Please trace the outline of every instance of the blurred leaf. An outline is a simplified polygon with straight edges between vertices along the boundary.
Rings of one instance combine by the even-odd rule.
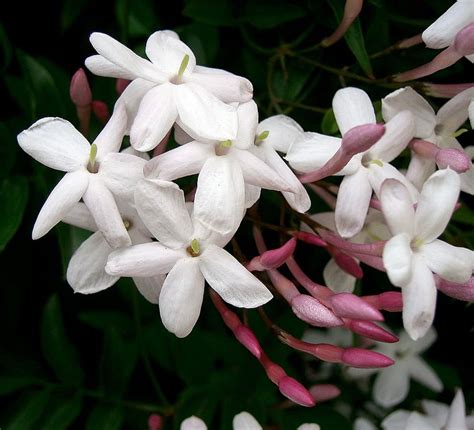
[[[159,26],[157,17],[154,8],[154,2],[151,0],[136,0],[132,1],[126,0],[118,0],[115,4],[115,10],[118,22],[124,33],[131,37],[137,37],[148,36],[154,32]]]
[[[18,146],[15,138],[11,132],[7,125],[0,121],[0,179],[8,176],[13,168],[18,150]]]
[[[72,397],[58,397],[56,404],[52,410],[48,406],[48,410],[45,414],[41,424],[41,428],[59,430],[65,430],[71,427],[70,426],[79,415],[82,407],[82,399],[81,395],[77,394]]]
[[[219,30],[215,27],[197,22],[193,23],[176,29],[181,38],[191,49],[195,55],[197,60],[197,64],[204,65],[213,63],[219,48]]]
[[[114,328],[119,333],[126,335],[133,333],[134,329],[132,320],[124,313],[119,311],[100,310],[98,311],[89,311],[81,312],[78,316],[79,319],[86,324],[96,329],[106,331],[107,329]]]
[[[79,16],[85,7],[87,6],[88,2],[87,0],[65,0],[62,7],[60,19],[60,25],[63,32],[71,27]]]
[[[209,0],[205,1],[199,0],[186,0],[183,14],[184,15],[202,23],[217,26],[232,26],[236,24],[234,7],[233,6],[233,2],[229,0]]]
[[[32,385],[37,384],[40,380],[31,375],[13,374],[10,373],[6,374],[0,374],[0,395],[5,395],[10,394]]]
[[[291,62],[286,59],[283,65],[278,61],[275,65],[273,83],[274,91],[276,96],[281,99],[291,101],[295,101],[305,87],[313,71],[313,67],[301,62]],[[284,71],[284,69],[286,72],[286,76]]]
[[[260,29],[269,29],[305,16],[307,12],[301,7],[291,3],[282,1],[261,0],[257,2],[251,1],[247,1],[245,8],[244,19],[247,22]]]
[[[371,63],[366,49],[362,30],[359,19],[357,18],[345,34],[344,37],[348,46],[356,58],[363,71],[370,77],[373,73]],[[340,0],[328,0],[334,12],[338,23],[340,22],[343,16],[344,5],[344,1]]]
[[[322,119],[321,126],[322,133],[328,135],[335,135],[339,133],[339,129],[332,108],[327,110]]]
[[[462,205],[458,210],[454,211],[452,218],[452,220],[461,223],[469,225],[474,225],[474,211],[471,210],[468,206],[464,205]]]
[[[390,45],[389,25],[388,22],[387,11],[382,7],[376,8],[372,18],[368,25],[368,28],[366,38],[366,43],[367,49],[371,52],[375,52],[384,49]]]
[[[119,406],[103,405],[96,405],[88,417],[86,424],[86,430],[116,430],[121,429],[124,417],[123,410]]]
[[[1,58],[0,69],[2,70],[6,69],[10,63],[12,58],[12,47],[5,30],[2,23],[0,21],[0,60]]]
[[[453,390],[463,385],[463,383],[458,372],[456,368],[437,361],[432,360],[428,360],[428,364],[430,365],[441,380],[443,384],[445,389]]]
[[[44,357],[55,373],[59,380],[69,385],[76,386],[80,386],[84,378],[84,373],[80,365],[78,355],[76,349],[67,337],[64,327],[64,323],[61,312],[59,298],[54,294],[49,300],[46,305],[43,312],[41,324],[41,340]]]
[[[59,223],[55,228],[57,235],[59,246],[61,252],[61,256],[63,272],[64,277],[65,277],[67,270],[68,265],[71,258],[74,253],[79,247],[91,234],[89,231],[63,223]]]
[[[0,252],[4,250],[7,244],[17,231],[21,223],[28,199],[28,183],[25,177],[14,176],[14,177],[7,178],[0,182],[0,217],[1,221],[0,228]]]
[[[37,428],[37,421],[43,412],[50,398],[50,390],[47,389],[42,391],[29,394],[22,399],[21,404],[17,411],[6,427],[9,430],[27,430]]]
[[[12,98],[27,117],[33,119],[34,117],[35,102],[33,93],[30,87],[26,81],[25,83],[25,79],[21,79],[15,76],[5,75],[4,80],[5,84],[9,93]]]

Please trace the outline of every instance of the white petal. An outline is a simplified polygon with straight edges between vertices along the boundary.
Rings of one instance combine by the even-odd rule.
[[[80,245],[70,260],[67,271],[67,280],[71,287],[78,293],[87,294],[95,293],[106,289],[113,285],[119,278],[119,276],[112,276],[105,272],[105,268],[109,254],[113,251],[100,232],[96,232]]]
[[[185,75],[192,73],[196,65],[196,59],[190,48],[184,43],[169,33],[166,31],[157,31],[150,36],[147,41],[145,51],[147,56],[154,64],[159,69],[169,75],[177,75],[185,55],[189,55],[188,64],[184,72]]]
[[[143,78],[155,82],[160,83],[166,81],[166,76],[162,73],[150,62],[140,57],[128,48],[108,35],[96,32],[91,34],[90,39],[91,43],[98,53],[117,66],[125,70],[128,74]]]
[[[249,413],[244,411],[234,416],[233,421],[233,430],[262,430],[262,428],[255,418]]]
[[[382,185],[379,193],[382,210],[388,226],[392,234],[396,235],[400,233],[406,233],[411,237],[414,235],[414,227],[415,213],[410,195],[407,189],[400,181],[393,179],[387,179]]]
[[[100,76],[107,77],[120,78],[129,80],[133,80],[136,76],[135,73],[118,66],[100,55],[94,55],[86,58],[85,63],[86,67],[94,74]]]
[[[376,195],[380,198],[380,189],[382,185],[386,179],[395,179],[403,185],[407,190],[411,200],[413,203],[418,200],[419,192],[413,185],[399,170],[388,163],[383,162],[381,166],[375,163],[370,163],[368,166],[368,175],[369,181]]]
[[[235,107],[225,104],[212,94],[200,86],[192,83],[178,85],[174,87],[176,105],[179,116],[178,123],[188,134],[197,139],[201,137],[205,139],[217,140],[218,141],[232,140],[236,137],[238,124],[236,109]]]
[[[161,244],[156,242],[149,242],[120,249],[113,251],[110,255],[106,268],[107,273],[115,275],[134,277],[150,277],[168,273],[174,266],[179,259],[187,257],[183,249],[176,250],[168,248]]]
[[[185,78],[185,81],[194,83],[200,85],[213,94],[220,100],[226,103],[235,102],[244,103],[252,99],[253,91],[252,83],[247,79],[219,69],[214,69],[197,65],[193,73]]]
[[[408,420],[410,416],[410,412],[402,410],[398,410],[393,412],[386,417],[381,423],[383,430],[406,430],[406,425]]]
[[[387,368],[383,369],[376,378],[373,389],[373,396],[376,403],[387,408],[392,407],[402,402],[408,394],[409,390],[409,376],[402,362]]]
[[[422,407],[427,415],[438,423],[439,423],[439,426],[444,426],[445,422],[446,423],[449,411],[449,407],[447,405],[434,401],[426,400],[422,400]]]
[[[453,43],[456,35],[462,28],[473,20],[472,5],[470,1],[459,1],[454,3],[451,7],[432,24],[422,33],[422,37],[427,47],[435,49],[445,48]]]
[[[177,262],[166,278],[161,291],[159,299],[159,305],[161,318],[165,328],[180,338],[185,337],[191,332],[198,319],[201,309],[204,291],[204,278],[201,272],[199,262],[200,258],[183,258]]]
[[[233,142],[233,146],[240,149],[246,149],[254,145],[255,139],[256,129],[258,121],[258,108],[256,102],[252,100],[248,102],[239,104],[237,108],[238,122],[238,126],[237,135]]]
[[[423,255],[426,263],[430,270],[449,281],[462,284],[467,282],[470,278],[473,270],[471,259],[472,251],[466,248],[453,246],[441,240],[435,240],[420,247],[420,251]]]
[[[459,175],[448,168],[435,172],[424,184],[419,198],[417,208],[415,214],[415,231],[416,237],[426,242],[430,242],[440,236],[445,229],[451,217],[460,192],[460,182]]]
[[[130,142],[135,149],[142,151],[148,151],[154,148],[159,144],[169,131],[177,118],[177,111],[174,96],[174,85],[166,83],[155,87],[148,91],[141,102],[130,132]]]
[[[411,237],[405,233],[400,233],[393,237],[385,244],[383,252],[383,263],[391,283],[395,286],[401,287],[407,285],[412,276],[412,253],[410,245]]]
[[[335,216],[337,231],[342,237],[349,238],[359,233],[363,226],[366,218],[372,193],[372,189],[368,179],[367,169],[361,167],[357,172],[352,175],[345,176],[340,186],[336,203]]]
[[[469,115],[470,122],[471,128],[473,128],[474,130],[474,100],[472,100],[469,105],[468,111]]]
[[[244,205],[245,209],[247,209],[254,205],[259,199],[261,194],[261,188],[253,185],[247,184],[245,184],[245,201]]]
[[[429,417],[424,416],[417,412],[412,412],[409,417],[406,425],[405,430],[442,430],[442,428],[437,426],[437,423]]]
[[[414,341],[407,336],[410,342],[409,347],[411,354],[415,355],[419,355],[430,347],[435,342],[437,338],[437,334],[433,326],[424,336],[415,341]],[[402,339],[403,333],[400,337],[400,341]]]
[[[415,123],[416,127],[415,136],[419,138],[427,138],[432,135],[436,124],[435,112],[429,103],[423,97],[410,87],[404,87],[393,92],[384,98],[382,100],[382,111],[383,117],[386,122],[392,119],[401,111],[406,110],[410,111],[415,118]]]
[[[320,426],[318,424],[310,423],[306,423],[299,426],[298,426],[296,430],[321,430]]]
[[[469,112],[469,106],[474,98],[474,88],[468,88],[455,96],[442,106],[439,110],[436,117],[439,130],[438,134],[451,134],[457,131],[458,128],[463,125],[468,118]]]
[[[198,178],[193,217],[198,220],[207,228],[225,235],[235,232],[239,225],[243,216],[245,197],[244,181],[242,171],[238,163],[228,156],[215,156],[206,161],[200,173]]]
[[[69,213],[70,213],[79,201],[87,189],[89,181],[89,176],[88,172],[84,170],[67,173],[51,192],[39,213],[33,228],[32,239],[38,239],[47,233]]]
[[[474,167],[469,167],[471,168],[467,171],[459,175],[461,183],[460,187],[462,191],[467,193],[471,195],[474,195]]]
[[[159,297],[161,290],[163,284],[165,279],[165,275],[157,275],[152,277],[134,277],[133,280],[138,290],[145,299],[154,304],[159,304]]]
[[[269,132],[269,136],[265,139],[265,143],[273,147],[277,151],[282,152],[286,154],[293,143],[299,138],[301,138],[304,132],[302,127],[295,121],[291,118],[285,115],[275,115],[264,120],[258,124],[256,134],[259,135],[265,131]]]
[[[143,177],[143,170],[146,162],[143,158],[133,155],[121,153],[109,153],[100,164],[99,175],[108,189],[117,197],[125,199],[133,199],[135,189],[137,184]]]
[[[90,212],[85,204],[81,202],[79,202],[63,217],[62,221],[66,223],[82,229],[88,230],[93,232],[97,231],[97,226]]]
[[[205,423],[200,418],[193,416],[186,419],[181,423],[180,430],[207,430],[207,427]]]
[[[146,180],[142,181],[137,185],[135,193],[135,201],[138,213],[146,226],[153,235],[161,242],[167,246],[173,248],[181,248],[185,245],[189,244],[192,239],[193,227],[185,204],[183,191],[174,183],[155,179],[157,180]]]
[[[173,128],[174,128],[174,138],[177,144],[182,145],[186,143],[192,142],[194,139],[190,136],[177,124],[175,124]]]
[[[104,128],[102,130],[93,143],[97,145],[97,160],[100,162],[107,153],[119,151],[126,131],[128,122],[127,113],[124,103],[117,103],[111,117]]]
[[[206,248],[200,258],[200,268],[208,284],[227,302],[237,307],[254,308],[262,305],[268,302],[273,296],[263,283],[261,282],[238,262],[234,257],[220,247],[210,244]]]
[[[466,417],[465,406],[465,402],[462,390],[458,389],[450,408],[447,421],[444,430],[467,430]]]
[[[45,165],[51,168],[67,172],[73,171],[79,169],[87,164],[90,148],[89,142],[76,130],[72,124],[67,121],[60,118],[53,118],[50,117],[41,119],[35,123],[29,128],[20,133],[17,138],[21,148],[36,160]]]
[[[385,133],[369,151],[365,156],[368,159],[379,159],[385,162],[390,162],[398,156],[406,147],[415,134],[415,118],[409,110],[403,110],[397,114],[385,124]]]
[[[366,124],[371,124],[376,122],[375,113],[369,96],[362,90],[352,87],[347,87],[337,91],[333,99],[332,105],[335,117],[341,134],[344,135],[347,131],[356,126]]]
[[[414,254],[412,261],[412,276],[410,282],[402,288],[403,304],[403,321],[405,329],[413,340],[417,340],[425,335],[431,326],[434,318],[437,292],[432,272],[429,269],[421,256]]]
[[[421,359],[415,356],[409,359],[407,365],[410,375],[414,380],[436,392],[442,391],[443,385],[441,381],[434,371]]]
[[[406,178],[420,191],[423,185],[430,175],[434,173],[436,169],[436,165],[434,161],[421,156],[411,151],[411,159],[407,171]]]
[[[357,417],[354,423],[354,430],[377,430],[377,429],[373,423],[367,419],[362,417]]]
[[[89,177],[89,185],[83,197],[84,202],[91,213],[98,228],[103,233],[104,237],[111,247],[115,248],[130,245],[131,241],[120,214],[114,198],[112,194],[105,185],[99,176],[92,173]]]
[[[330,289],[336,293],[352,293],[354,289],[357,279],[350,275],[345,272],[337,265],[333,258],[331,258],[324,268],[323,273],[324,282]]]

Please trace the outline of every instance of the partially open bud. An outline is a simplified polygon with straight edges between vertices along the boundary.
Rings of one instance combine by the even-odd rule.
[[[422,82],[422,89],[425,94],[433,97],[446,98],[452,98],[461,92],[474,86],[474,83],[445,84],[437,84],[426,82]]]
[[[320,44],[324,47],[328,47],[332,45],[342,38],[356,18],[359,15],[363,5],[363,0],[346,0],[344,9],[344,13],[341,21],[335,31],[328,37],[324,39]]]
[[[474,22],[471,22],[458,32],[455,38],[454,42],[454,46],[457,52],[462,56],[466,56],[474,54]]]
[[[285,243],[285,244],[278,248],[266,251],[259,256],[253,258],[246,268],[250,271],[259,271],[271,269],[275,269],[281,266],[293,253],[295,249],[296,245],[296,239],[291,239]]]
[[[349,348],[344,351],[342,355],[342,359],[343,363],[349,366],[359,368],[378,368],[387,367],[393,365],[394,361],[390,358],[384,355],[374,351],[358,348]]]

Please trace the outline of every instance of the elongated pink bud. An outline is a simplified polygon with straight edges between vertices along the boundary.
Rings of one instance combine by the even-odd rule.
[[[457,172],[458,173],[463,173],[469,170],[472,166],[472,164],[469,156],[462,150],[454,148],[446,148],[444,149],[440,149],[436,156],[435,160],[437,164],[440,168],[444,168],[448,167]]]
[[[305,387],[293,378],[286,376],[281,379],[278,385],[279,390],[283,395],[299,405],[307,407],[313,407],[316,403],[311,394]]]
[[[263,353],[259,361],[263,367],[269,379],[274,383],[278,385],[283,378],[287,376],[287,375],[283,368],[277,364],[271,361],[267,355]]]
[[[121,95],[126,88],[130,83],[131,81],[126,79],[120,78],[119,77],[116,81],[116,91],[118,95]]]
[[[450,282],[442,278],[435,274],[435,279],[437,288],[442,292],[447,295],[456,299],[469,302],[474,302],[474,277],[471,277],[467,283],[463,284],[456,283]]]
[[[466,56],[474,54],[474,22],[471,22],[458,32],[455,38],[454,45],[457,52],[462,56]]]
[[[423,34],[418,34],[416,35],[411,37],[403,40],[397,43],[397,49],[406,49],[417,45],[423,42],[422,35]]]
[[[379,321],[383,321],[383,315],[373,306],[354,294],[348,293],[339,293],[341,294],[336,294],[329,299],[330,304],[333,311],[337,316],[342,317],[361,320]]]
[[[296,232],[292,232],[293,237],[297,239],[315,246],[322,247],[326,247],[327,243],[319,237],[313,233],[301,231],[294,231]]]
[[[279,339],[284,343],[296,350],[302,351],[307,353],[323,361],[335,363],[340,363],[341,361],[343,349],[337,346],[329,344],[316,344],[303,341],[294,337],[288,333],[282,331],[278,335]]]
[[[250,271],[261,271],[271,269],[275,269],[284,264],[287,259],[292,255],[295,249],[296,245],[296,239],[292,238],[279,248],[274,249],[266,251],[259,256],[253,258],[248,265],[247,268]]]
[[[391,312],[401,312],[403,308],[402,294],[399,292],[392,291],[394,292],[388,292],[382,293],[378,295],[365,296],[361,298],[380,310],[383,310]]]
[[[321,327],[336,327],[341,326],[344,324],[342,320],[335,315],[332,311],[320,303],[318,300],[311,296],[304,294],[300,294],[291,300],[292,310],[298,318],[314,326]]]
[[[382,241],[374,242],[369,244],[353,243],[344,239],[330,231],[323,229],[318,229],[318,232],[324,241],[344,251],[349,254],[353,255],[354,253],[371,255],[378,256],[382,255],[383,249],[385,245],[386,241]]]
[[[362,269],[357,261],[352,257],[343,252],[342,252],[332,247],[332,251],[331,253],[336,263],[343,271],[356,278],[360,280],[363,276],[363,272]]]
[[[372,322],[368,321],[356,320],[351,320],[346,322],[346,327],[352,331],[356,333],[366,337],[377,341],[389,343],[393,343],[398,341],[398,337],[386,330]]]
[[[86,107],[91,105],[92,101],[92,95],[88,80],[86,75],[83,69],[79,68],[75,73],[72,78],[70,84],[70,97],[72,101],[76,107]]]
[[[161,430],[163,427],[164,421],[163,423],[163,418],[159,415],[155,414],[151,414],[148,419],[148,429],[151,430]]]
[[[341,21],[335,31],[328,37],[324,39],[320,44],[324,47],[328,47],[332,45],[342,38],[358,15],[359,15],[363,5],[363,0],[346,0],[343,17]]]
[[[94,100],[93,102],[92,100],[92,109],[95,115],[99,121],[105,124],[109,120],[110,116],[109,110],[107,105],[102,101],[98,100]]]
[[[472,87],[474,87],[474,83],[445,84],[438,84],[426,82],[422,82],[422,90],[425,94],[433,97],[444,98],[452,98],[461,92]]]
[[[316,403],[327,401],[333,399],[337,397],[341,394],[341,390],[336,386],[332,384],[315,384],[309,388],[309,391]]]
[[[296,297],[300,295],[300,291],[296,288],[295,284],[276,270],[269,270],[267,272],[271,280],[273,285],[282,296],[290,303]]]
[[[375,255],[369,255],[364,253],[360,253],[354,252],[352,255],[360,261],[371,267],[372,267],[380,271],[385,272],[385,268],[384,266],[382,257]]]
[[[234,334],[238,341],[253,355],[258,358],[260,358],[263,352],[262,348],[253,332],[246,326],[241,324],[235,329]]]
[[[344,351],[342,355],[342,359],[343,363],[347,365],[352,367],[363,368],[378,368],[387,367],[393,365],[394,361],[390,358],[384,355],[374,351],[358,348],[349,348]]]

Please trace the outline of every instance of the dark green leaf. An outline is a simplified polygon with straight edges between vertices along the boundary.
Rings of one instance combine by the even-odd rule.
[[[201,65],[211,64],[215,58],[217,54],[219,46],[219,31],[216,27],[196,22],[176,29],[182,39],[191,49],[195,55],[197,60],[197,63]]]
[[[274,91],[276,96],[281,99],[291,101],[295,101],[304,89],[313,70],[312,66],[299,62],[294,63],[284,60],[284,63],[278,62],[275,65],[274,77],[273,81]]]
[[[91,234],[91,232],[82,229],[63,223],[59,223],[56,227],[57,236],[61,253],[62,261],[63,272],[64,276],[65,276],[69,262],[71,258],[74,253],[79,247]]]
[[[4,123],[0,123],[0,143],[1,141],[0,150],[0,178],[7,177],[10,173],[12,169],[15,162],[16,157],[18,150],[18,145],[16,139],[13,135],[8,127]]]
[[[70,426],[79,415],[82,407],[82,395],[77,394],[72,397],[60,397],[56,403],[53,410],[49,410],[49,408],[42,421],[41,427],[45,429],[64,430],[70,428]]]
[[[148,36],[159,27],[159,25],[154,8],[154,2],[151,0],[136,0],[132,1],[124,0],[120,0],[116,2],[116,15],[123,33],[131,37],[139,37]]]
[[[199,0],[187,0],[183,12],[184,15],[194,19],[195,20],[202,23],[217,26],[231,26],[236,24],[233,3],[229,0],[209,0],[205,1]]]
[[[60,19],[62,32],[69,29],[74,23],[88,3],[87,0],[64,0]]]
[[[18,375],[7,373],[9,374],[0,374],[0,395],[6,395],[20,390],[26,387],[37,384],[41,380],[30,375]]]
[[[20,406],[6,427],[9,430],[27,430],[37,428],[37,421],[43,412],[50,398],[50,389],[37,392],[31,393],[22,400]]]
[[[118,406],[100,405],[96,405],[92,411],[87,420],[86,426],[86,430],[116,430],[121,429],[124,417],[123,410]]]
[[[0,69],[4,70],[10,64],[12,57],[12,47],[4,28],[0,21],[0,57],[1,61],[0,65]]]
[[[49,300],[44,308],[41,325],[41,338],[43,353],[48,363],[57,376],[59,380],[69,385],[80,386],[84,378],[84,374],[79,362],[78,354],[75,348],[68,338],[66,334],[58,297],[54,294]]]
[[[339,133],[339,129],[332,109],[328,109],[324,115],[321,124],[321,129],[323,134],[330,135],[335,135]]]
[[[124,313],[117,311],[112,311],[105,310],[101,311],[87,311],[79,313],[79,319],[86,324],[99,330],[103,330],[104,331],[112,327],[117,330],[117,332],[125,335],[130,334],[134,331],[132,320]]]
[[[258,2],[250,1],[246,3],[244,18],[247,22],[260,29],[267,29],[276,27],[282,24],[305,16],[306,13],[304,9],[297,5],[282,1],[274,1],[267,0]]]
[[[13,76],[6,75],[4,79],[7,89],[12,99],[16,102],[18,106],[28,118],[34,119],[34,112],[36,104],[34,95],[32,90],[24,78],[23,79]]]
[[[1,222],[0,227],[0,251],[4,251],[3,250],[9,241],[15,234],[21,223],[26,205],[28,200],[28,183],[25,177],[11,177],[0,182],[0,218]]]

